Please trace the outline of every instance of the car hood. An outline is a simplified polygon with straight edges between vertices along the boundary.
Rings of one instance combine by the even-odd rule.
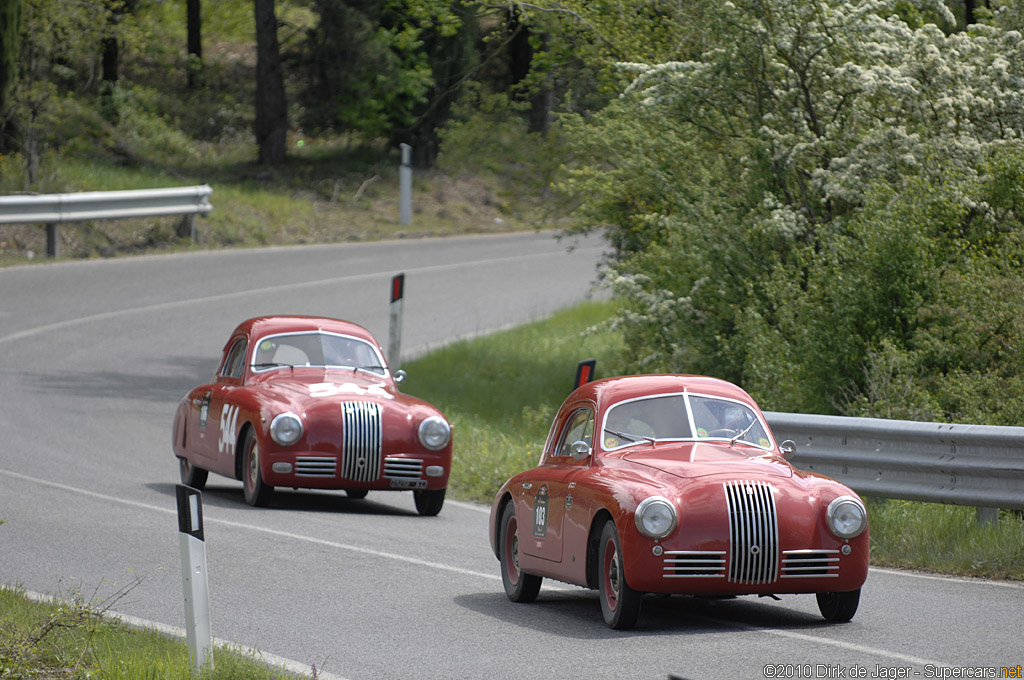
[[[727,443],[707,443],[699,442],[673,446],[660,445],[628,451],[622,454],[623,460],[681,478],[694,478],[715,475],[741,476],[758,475],[789,478],[793,476],[793,467],[782,458],[764,450],[738,445],[731,446]]]
[[[383,379],[374,379],[362,374],[347,371],[298,369],[293,371],[282,369],[277,375],[269,376],[261,380],[260,389],[266,394],[291,403],[306,403],[310,400],[328,399],[335,401],[360,400],[395,400],[396,396]]]

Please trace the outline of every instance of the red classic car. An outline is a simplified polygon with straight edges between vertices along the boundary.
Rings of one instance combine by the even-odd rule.
[[[597,590],[605,623],[622,630],[636,624],[643,593],[719,596],[815,593],[821,614],[829,621],[849,621],[855,614],[868,567],[868,521],[864,503],[851,489],[831,479],[795,469],[786,459],[796,449],[792,442],[776,443],[760,409],[746,392],[727,381],[701,376],[655,375],[603,379],[581,385],[569,395],[554,420],[538,466],[512,477],[497,493],[490,514],[490,542],[499,561],[506,595],[516,603],[535,600],[544,576]]]
[[[202,490],[210,472],[243,481],[245,502],[255,506],[268,506],[275,486],[343,490],[352,498],[364,498],[370,490],[413,490],[416,509],[422,515],[436,515],[442,509],[451,466],[452,450],[450,425],[437,408],[424,401],[401,393],[397,386],[405,374],[391,375],[378,344],[368,330],[349,322],[318,317],[280,316],[249,319],[238,325],[227,342],[213,382],[194,388],[180,401],[173,424],[173,450],[179,460],[181,481]]]

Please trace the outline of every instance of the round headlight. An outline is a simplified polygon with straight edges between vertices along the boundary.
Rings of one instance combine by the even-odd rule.
[[[272,420],[270,428],[270,433],[273,440],[280,445],[284,446],[288,446],[295,443],[302,436],[303,430],[303,426],[300,418],[296,415],[290,412],[286,412],[278,415]]]
[[[848,539],[856,537],[866,529],[868,524],[866,508],[859,500],[851,496],[842,496],[833,500],[829,505],[826,513],[829,529],[839,538]]]
[[[450,426],[441,416],[433,416],[424,420],[420,425],[418,431],[419,441],[428,449],[436,451],[445,448],[450,440]]]
[[[653,539],[660,539],[665,537],[673,531],[676,526],[677,518],[675,507],[668,499],[658,496],[653,496],[647,498],[639,504],[635,513],[635,522],[638,529],[643,535]]]

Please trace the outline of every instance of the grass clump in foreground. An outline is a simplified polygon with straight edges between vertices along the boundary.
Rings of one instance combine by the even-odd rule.
[[[536,465],[554,414],[572,388],[577,362],[596,357],[598,377],[616,375],[623,339],[610,332],[587,332],[612,316],[614,303],[589,303],[558,313],[550,319],[500,333],[453,344],[406,365],[410,377],[404,389],[438,405],[453,422],[455,447],[450,492],[460,499],[490,503],[501,484],[512,475]],[[975,508],[899,500],[869,499],[873,565],[921,569],[950,574],[990,578],[1024,580],[1024,520],[1019,514],[1001,510],[998,526],[978,525]]]
[[[23,591],[0,587],[0,678],[14,680],[28,679],[63,680],[98,678],[105,680],[193,680],[299,680],[299,676],[263,663],[257,656],[221,647],[215,648],[213,668],[194,676],[187,643],[152,630],[138,629],[104,616],[107,605],[86,603],[80,596],[48,602],[31,601]]]

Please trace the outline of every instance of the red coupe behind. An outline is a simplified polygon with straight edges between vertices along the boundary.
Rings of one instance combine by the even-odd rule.
[[[868,568],[869,547],[868,520],[864,503],[851,489],[829,478],[795,469],[786,459],[794,450],[793,442],[776,443],[760,409],[746,392],[729,382],[701,376],[663,375],[613,378],[586,383],[571,393],[555,417],[538,466],[513,477],[498,491],[490,513],[490,538],[508,598],[519,603],[536,599],[544,576],[598,590],[603,617],[610,627],[623,630],[637,623],[643,593],[721,596],[814,593],[821,613],[828,621],[848,621],[854,616]]]
[[[370,490],[411,490],[420,515],[438,515],[443,505],[451,467],[452,449],[450,425],[437,408],[422,400],[401,393],[397,385],[405,373],[391,374],[378,343],[365,328],[345,321],[315,317],[281,316],[249,319],[236,328],[224,347],[223,356],[212,383],[194,388],[180,401],[173,424],[173,450],[179,460],[182,483],[202,490],[211,472],[242,481],[246,503],[256,506],[268,506],[275,486],[345,490],[349,497],[364,498]]]

